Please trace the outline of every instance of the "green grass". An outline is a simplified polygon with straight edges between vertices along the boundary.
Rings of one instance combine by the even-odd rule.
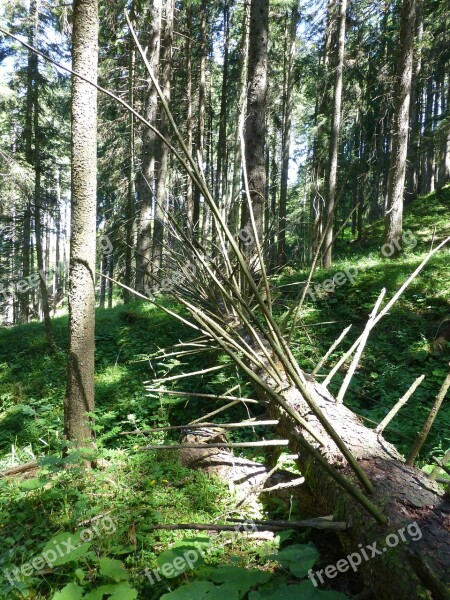
[[[378,423],[418,376],[425,373],[425,381],[386,431],[386,437],[397,445],[401,452],[407,453],[416,434],[425,420],[434,399],[447,373],[450,359],[450,345],[439,355],[431,354],[429,344],[443,319],[450,319],[450,271],[449,248],[445,246],[428,264],[403,295],[387,316],[373,329],[359,367],[346,396],[346,403],[365,418],[368,427]],[[434,246],[450,234],[450,187],[446,187],[440,194],[431,194],[416,201],[408,207],[405,217],[405,230],[411,231],[418,244],[395,260],[380,259],[380,243],[384,226],[380,221],[366,228],[361,244],[339,241],[333,267],[330,271],[318,269],[313,280],[313,286],[350,267],[358,269],[353,283],[348,281],[334,291],[318,295],[316,302],[308,300],[293,339],[296,356],[304,368],[310,371],[346,326],[353,323],[353,328],[340,348],[335,351],[323,373],[332,365],[360,334],[382,288],[387,289],[386,300],[390,299],[425,257],[434,241]],[[440,453],[450,446],[450,411],[445,402],[421,454],[421,464],[426,464],[432,451]],[[308,272],[299,270],[280,277],[278,283],[283,284],[306,280]],[[337,393],[345,375],[342,370],[329,385],[332,392]],[[279,299],[280,306],[293,299],[294,294],[290,292]]]
[[[103,556],[122,561],[128,573],[130,585],[139,590],[138,598],[159,598],[167,589],[167,585],[151,585],[144,575],[145,568],[155,568],[157,557],[177,540],[188,537],[187,533],[155,531],[151,525],[163,522],[211,522],[233,509],[234,502],[228,488],[213,478],[181,467],[174,452],[139,452],[142,437],[118,435],[121,431],[187,422],[216,408],[210,401],[167,395],[147,395],[143,382],[159,376],[203,369],[221,362],[223,370],[174,383],[172,388],[192,392],[221,393],[238,385],[237,393],[251,395],[251,388],[237,376],[234,366],[217,352],[202,353],[179,361],[159,361],[153,356],[158,349],[195,337],[195,333],[152,305],[138,302],[108,310],[97,310],[96,333],[96,426],[98,468],[88,473],[81,468],[76,453],[60,460],[66,373],[67,316],[52,321],[58,351],[52,355],[46,352],[43,324],[37,323],[0,330],[0,470],[19,460],[25,462],[38,457],[42,468],[38,474],[0,481],[0,598],[53,598],[55,591],[74,581],[85,582],[88,590],[105,583],[99,561]],[[450,344],[441,355],[430,354],[429,343],[442,319],[450,318],[450,269],[448,248],[436,255],[395,306],[372,333],[358,369],[347,393],[346,403],[374,427],[420,374],[427,378],[386,431],[387,437],[405,454],[423,423],[447,372],[450,359]],[[395,261],[382,260],[378,254],[383,224],[375,223],[366,229],[361,243],[352,243],[347,236],[337,244],[336,260],[331,272],[319,269],[314,278],[316,284],[350,267],[359,269],[353,284],[349,281],[332,292],[319,292],[316,302],[308,301],[293,337],[293,349],[302,367],[309,372],[348,323],[354,328],[321,373],[325,373],[362,330],[382,287],[390,298],[426,255],[432,241],[439,242],[450,229],[450,187],[441,194],[419,199],[409,207],[404,223],[419,243]],[[41,552],[52,537],[64,531],[76,532],[85,520],[106,513],[114,519],[115,531],[95,538],[87,555],[48,572],[26,578],[13,590],[2,575],[2,569],[20,565]],[[212,565],[230,561],[251,568],[268,564],[261,547],[243,537],[234,540],[224,533],[216,536],[207,562]],[[431,451],[441,452],[450,446],[450,412],[445,402],[420,457],[420,466],[429,464]],[[275,310],[280,317],[294,297],[294,287],[282,288]],[[307,272],[291,268],[276,280],[282,285],[306,280]],[[240,407],[219,416],[217,421],[234,421],[249,415]],[[151,434],[148,444],[177,439],[178,433]],[[256,432],[241,430],[230,439],[258,439]],[[336,394],[346,372],[339,372],[329,388]],[[171,589],[190,579],[186,574],[170,584]],[[165,299],[166,306],[178,312],[179,307]],[[286,516],[281,506],[277,516]],[[262,461],[262,453],[253,457]]]

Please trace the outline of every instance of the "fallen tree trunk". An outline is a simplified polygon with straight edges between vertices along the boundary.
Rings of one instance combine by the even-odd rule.
[[[367,585],[379,600],[412,600],[430,597],[437,599],[450,597],[447,587],[450,583],[450,504],[439,487],[432,482],[418,469],[406,466],[398,451],[380,435],[364,426],[360,418],[342,404],[337,404],[326,388],[309,377],[306,381],[308,390],[328,420],[334,427],[374,485],[372,501],[382,508],[389,520],[387,527],[377,524],[364,508],[348,495],[299,442],[299,435],[307,439],[342,474],[356,482],[343,456],[310,409],[298,390],[289,386],[285,377],[284,399],[326,440],[326,446],[321,448],[308,432],[297,426],[281,407],[269,399],[264,391],[259,394],[270,416],[279,420],[278,433],[290,440],[290,449],[298,454],[298,465],[324,514],[333,514],[337,520],[350,523],[350,531],[338,533],[346,556],[357,552],[362,561],[357,567]],[[425,576],[410,551],[426,560],[427,572]],[[266,372],[260,372],[261,380],[273,385]],[[366,560],[363,550],[370,546]],[[324,581],[328,578],[322,572],[321,576]],[[407,534],[413,529],[414,537]]]

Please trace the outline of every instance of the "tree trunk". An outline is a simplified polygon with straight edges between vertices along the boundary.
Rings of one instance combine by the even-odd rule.
[[[256,234],[262,243],[264,207],[266,188],[266,129],[268,78],[268,34],[269,0],[251,0],[250,19],[247,106],[247,112],[245,132],[245,158],[251,203],[256,227]],[[254,251],[254,244],[248,244],[247,252],[250,257]],[[249,232],[253,231],[250,219],[246,226]]]
[[[150,282],[150,275],[152,239],[151,221],[153,217],[153,200],[155,192],[155,158],[157,150],[157,139],[154,133],[149,128],[145,127],[142,134],[141,167],[137,177],[137,188],[139,203],[139,207],[137,219],[136,266],[136,281],[135,286],[137,290],[142,292]],[[148,45],[147,58],[156,76],[158,72],[160,59],[160,41],[162,17],[162,0],[152,0],[149,18]],[[149,77],[147,83],[144,113],[143,115],[150,124],[156,125],[158,102],[157,92]]]
[[[108,256],[105,254],[103,254],[100,261],[101,273],[100,290],[99,307],[103,310],[105,307],[106,291],[107,283],[107,279],[103,276],[108,275]]]
[[[35,226],[37,267],[39,272],[39,283],[47,344],[52,351],[54,348],[54,344],[50,314],[49,299],[45,269],[43,251],[43,238],[41,224],[41,204],[42,200],[41,177],[41,161],[39,119],[39,76],[38,57],[34,54],[33,63],[33,72],[34,88],[32,93],[33,101],[34,143],[33,163],[35,175],[35,188],[34,192],[35,212]],[[39,8],[36,2],[35,7],[35,27],[34,44],[38,48]],[[46,253],[48,258],[49,252]]]
[[[33,117],[35,106],[35,96],[37,83],[36,78],[38,67],[38,62],[37,55],[31,51],[28,51],[27,74],[26,112],[25,119],[25,159],[30,166],[34,165],[33,137],[33,125],[34,121]],[[27,199],[23,217],[22,273],[23,279],[27,279],[31,273],[31,203]],[[29,10],[28,41],[31,46],[34,46],[37,40],[38,28],[38,15],[39,9],[38,0],[31,0]],[[28,323],[30,316],[30,293],[28,288],[19,296],[20,302],[20,319],[21,323]]]
[[[236,112],[236,125],[234,141],[234,159],[230,203],[229,228],[235,236],[238,232],[240,219],[239,210],[241,205],[242,177],[242,149],[240,137],[240,131],[244,129],[246,113],[247,75],[248,63],[249,41],[249,27],[250,7],[249,0],[245,0],[244,12],[242,28],[240,62],[240,79],[239,86],[240,94]]]
[[[437,577],[448,585],[450,581],[450,530],[448,526],[449,502],[445,500],[442,490],[428,479],[422,471],[405,465],[403,459],[394,447],[373,430],[365,427],[359,417],[342,404],[337,404],[327,389],[307,376],[306,385],[309,393],[358,461],[373,484],[375,490],[370,500],[380,507],[389,519],[389,526],[381,526],[335,482],[316,460],[298,441],[298,432],[317,447],[307,432],[296,427],[286,412],[267,399],[263,392],[258,393],[263,403],[267,405],[270,418],[280,419],[278,432],[282,437],[290,440],[290,450],[299,453],[298,466],[317,501],[317,517],[332,513],[338,521],[345,521],[351,525],[350,530],[339,535],[344,551],[343,556],[358,553],[361,561],[357,568],[367,586],[374,592],[374,598],[386,600],[417,600],[428,597],[408,559],[409,545],[400,540],[396,547],[388,547],[390,542],[389,534],[398,534],[400,529],[416,522],[422,538],[414,541],[413,550],[424,556]],[[278,388],[286,390],[282,394],[289,405],[297,410],[301,417],[323,437],[326,443],[319,451],[343,475],[351,477],[351,472],[343,456],[321,426],[301,394],[289,384],[288,379],[282,374],[282,382]],[[370,560],[364,560],[361,556],[361,546],[376,543],[376,549],[388,548]],[[263,373],[258,373],[262,380],[273,387],[274,382]],[[315,576],[316,583],[320,583],[320,578]]]
[[[293,72],[296,49],[296,42],[297,26],[299,15],[298,2],[295,2],[291,10],[291,15],[289,33],[286,30],[285,69],[285,78],[283,112],[282,161],[279,209],[278,234],[278,267],[281,268],[286,265],[286,217],[290,151],[293,99]]]
[[[206,0],[202,0],[200,11],[200,34],[201,38],[200,45],[199,87],[198,106],[198,119],[197,132],[196,149],[197,153],[196,157],[199,162],[203,166],[205,132],[205,117],[206,95],[206,84],[207,32],[206,7]],[[200,218],[200,206],[201,194],[199,189],[196,185],[194,192],[193,211],[193,231],[195,236],[199,236]]]
[[[130,289],[132,285],[132,262],[134,241],[135,201],[136,192],[135,179],[135,119],[133,114],[129,111],[129,159],[128,186],[126,204],[126,236],[124,285]],[[134,43],[130,35],[129,42],[129,58],[128,81],[128,101],[131,107],[134,107],[134,87],[135,71],[136,53]],[[125,304],[129,303],[131,299],[131,295],[128,289],[123,288],[123,299]],[[133,1],[130,12],[130,18],[134,23],[134,3]]]
[[[158,277],[160,277],[160,269],[162,265],[164,228],[166,209],[165,205],[167,196],[167,183],[169,159],[169,150],[166,144],[159,144],[157,156],[158,160],[155,205],[155,213],[152,250],[152,272]],[[170,103],[171,85],[172,59],[173,30],[174,8],[174,0],[166,0],[165,15],[165,21],[163,37],[163,42],[161,50],[161,61],[160,84],[164,97],[168,104]],[[169,135],[169,125],[167,117],[162,110],[159,128],[160,132],[167,138]]]
[[[421,108],[421,89],[422,57],[423,21],[423,4],[422,0],[418,0],[417,6],[416,27],[417,50],[414,59],[414,63],[411,94],[411,99],[410,116],[411,128],[408,151],[408,161],[406,181],[406,190],[405,194],[406,200],[411,200],[415,198],[418,192],[419,170],[419,154],[421,130],[420,114]]]
[[[216,176],[215,181],[216,181],[214,197],[216,205],[221,209],[223,215],[227,189],[226,191],[227,173],[226,163],[227,153],[227,111],[228,107],[227,103],[228,91],[229,65],[230,18],[230,14],[228,2],[226,2],[223,10],[224,32],[224,56],[222,80],[221,99],[219,121],[219,131],[217,147],[217,158]],[[216,236],[215,223],[213,219],[212,228],[213,226],[213,245],[217,243]]]
[[[409,127],[409,117],[412,77],[414,46],[415,22],[415,0],[403,0],[401,18],[396,76],[394,91],[395,107],[392,131],[392,144],[390,168],[388,187],[388,195],[387,212],[385,220],[385,229],[384,242],[391,246],[390,258],[397,257],[402,247],[397,243],[403,232],[403,206]]]
[[[72,85],[72,194],[69,299],[69,342],[67,391],[64,408],[66,438],[78,446],[86,445],[92,437],[89,414],[94,410],[94,360],[96,231],[97,177],[97,92],[94,87],[73,76]],[[73,0],[73,70],[96,82],[98,73],[98,0]]]
[[[54,343],[49,303],[49,299],[47,283],[47,273],[45,272],[42,239],[41,216],[41,203],[42,199],[41,178],[40,143],[40,136],[38,118],[39,118],[38,99],[38,89],[36,86],[35,95],[34,121],[35,123],[35,162],[34,166],[35,172],[35,224],[36,246],[37,265],[39,273],[39,283],[42,305],[42,310],[44,319],[46,340],[49,348],[54,350]]]
[[[330,268],[332,263],[334,219],[337,184],[338,153],[339,147],[341,127],[343,72],[345,49],[346,15],[347,11],[347,0],[339,0],[339,9],[337,33],[336,58],[335,80],[334,85],[332,113],[329,152],[329,164],[326,173],[326,180],[325,184],[326,196],[326,208],[324,216],[324,222],[326,221],[326,231],[324,241],[324,257],[323,262],[325,268]]]
[[[320,66],[324,76],[318,89],[314,119],[314,123],[316,131],[313,144],[311,177],[312,185],[310,211],[310,238],[309,257],[312,261],[317,252],[319,243],[323,232],[324,204],[323,191],[325,140],[328,125],[329,105],[329,94],[330,62],[333,38],[333,16],[335,0],[328,0],[327,20],[322,60]]]
[[[193,48],[192,39],[193,34],[192,19],[192,6],[189,4],[186,9],[187,15],[187,23],[185,49],[186,63],[186,143],[189,153],[192,154],[193,146],[193,116],[192,93],[192,46]],[[192,234],[194,230],[194,214],[193,191],[193,184],[192,180],[188,175],[187,179],[186,200],[185,199],[186,207],[186,231]]]

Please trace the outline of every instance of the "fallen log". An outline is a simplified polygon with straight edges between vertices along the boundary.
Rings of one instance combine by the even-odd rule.
[[[321,425],[298,390],[290,386],[285,376],[284,398],[327,442],[321,449],[307,431],[302,429],[283,409],[268,398],[264,389],[258,393],[270,417],[279,419],[278,433],[290,441],[290,449],[298,454],[298,466],[324,514],[332,513],[337,520],[349,523],[349,531],[338,533],[344,552],[343,556],[358,553],[360,562],[357,567],[367,585],[380,600],[417,600],[421,598],[439,598],[434,588],[432,597],[429,591],[430,572],[447,587],[450,583],[450,502],[444,498],[444,492],[419,469],[406,466],[403,458],[394,447],[373,430],[365,427],[359,417],[342,404],[338,404],[326,388],[311,378],[304,376],[308,390],[328,420],[334,427],[372,482],[374,490],[371,500],[381,508],[389,520],[388,526],[380,525],[324,471],[313,456],[299,442],[299,435],[306,439],[337,469],[356,484],[356,480],[342,454]],[[408,546],[413,546],[415,555],[422,556],[429,568],[428,576],[424,578],[422,570],[414,566],[419,561],[409,561]],[[362,551],[367,546],[376,549],[375,553],[366,560]],[[274,385],[265,371],[258,374],[268,385]],[[415,522],[415,534],[412,538],[407,533]]]

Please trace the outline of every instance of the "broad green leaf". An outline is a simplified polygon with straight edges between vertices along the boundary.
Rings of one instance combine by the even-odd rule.
[[[127,582],[122,582],[122,583],[103,585],[85,595],[82,600],[103,600],[104,595],[109,595],[108,600],[135,600],[137,597],[137,591]]]
[[[81,600],[83,592],[83,589],[76,584],[70,583],[63,588],[63,589],[59,591],[53,596],[52,600]]]
[[[183,586],[182,586],[173,592],[163,595],[160,600],[207,600],[208,596],[215,591],[215,587],[210,581],[196,581]]]
[[[230,588],[230,584],[224,584],[218,588],[217,586],[210,592],[205,596],[205,600],[239,600],[239,594],[237,590]]]
[[[165,578],[174,578],[190,570],[195,569],[204,564],[204,560],[200,551],[195,545],[188,540],[186,546],[183,540],[161,554],[157,559],[157,563],[160,571]]]
[[[264,589],[249,593],[249,600],[336,600],[348,600],[348,595],[333,591],[324,591],[315,587],[311,581],[305,581],[296,585],[288,585],[284,583],[274,589]]]
[[[305,544],[298,544],[287,547],[271,557],[285,567],[289,569],[291,573],[297,577],[301,578],[305,576],[319,558],[319,553],[315,545],[311,543]]]
[[[20,484],[19,488],[22,490],[26,491],[30,491],[38,489],[43,487],[47,484],[49,480],[47,479],[37,478],[39,479],[30,479],[25,481]]]
[[[111,559],[107,557],[102,557],[99,562],[100,566],[100,571],[101,575],[114,579],[117,582],[124,581],[129,579],[129,574],[121,561],[115,559]]]
[[[231,597],[236,593],[239,599],[243,598],[252,587],[266,583],[270,578],[270,573],[259,570],[250,570],[236,566],[227,565],[216,568],[203,569],[199,575],[200,577],[209,579],[215,583],[225,584],[224,589],[226,589]]]
[[[75,560],[87,554],[90,547],[90,542],[83,543],[80,538],[80,532],[73,534],[68,532],[64,532],[54,537],[47,543],[42,552],[43,557],[54,566],[59,566]]]

